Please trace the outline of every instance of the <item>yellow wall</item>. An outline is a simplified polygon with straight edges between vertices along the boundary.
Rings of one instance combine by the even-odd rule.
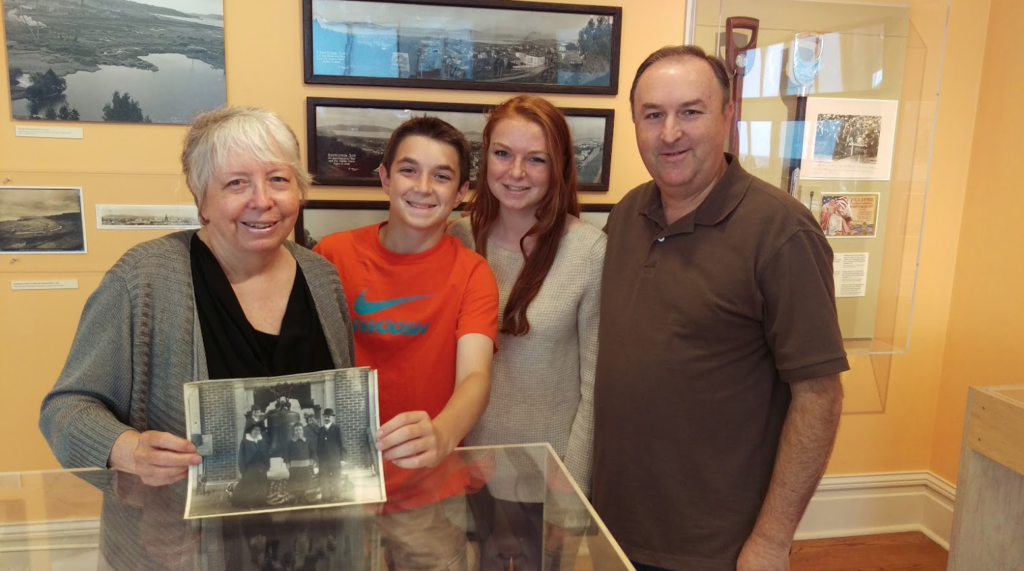
[[[885,411],[881,413],[848,414],[843,416],[838,440],[829,469],[830,474],[870,473],[927,470],[931,465],[933,428],[948,327],[950,297],[952,292],[961,215],[968,179],[968,157],[971,151],[981,72],[989,9],[989,0],[953,0],[951,8],[929,186],[909,352],[893,357]],[[938,55],[935,39],[940,38],[945,16],[935,3],[915,2],[913,17],[928,45],[928,61]],[[920,192],[915,192],[913,200],[921,200]]]
[[[983,277],[1023,271],[1000,260],[1013,260],[1014,251],[991,246],[1014,243],[1013,223],[1000,226],[990,211],[1011,212],[1022,200],[1011,185],[1012,150],[1001,151],[999,137],[1022,125],[1021,112],[1012,107],[1015,90],[1000,83],[1013,80],[1011,41],[1014,25],[1024,24],[1012,0],[953,0],[935,139],[910,352],[893,358],[885,412],[844,415],[829,474],[888,472],[934,468],[945,480],[954,481],[967,383],[1011,381],[1012,342],[998,337],[993,323],[1019,324],[1024,316],[1010,291],[1024,275],[998,283]],[[176,158],[184,127],[83,124],[85,141],[14,139],[8,99],[0,97],[0,178],[21,185],[82,185],[85,193],[89,255],[0,258],[0,392],[15,402],[0,417],[0,433],[13,435],[0,458],[0,471],[52,468],[56,466],[35,426],[39,401],[52,384],[63,363],[82,304],[103,273],[130,244],[154,236],[151,232],[103,233],[95,231],[94,203],[188,203]],[[304,140],[304,97],[312,96],[490,103],[504,98],[501,93],[303,85],[300,2],[274,0],[225,0],[227,81],[228,102],[264,106],[279,112]],[[682,40],[685,3],[681,0],[585,0],[579,3],[625,5],[619,89],[620,96],[550,96],[559,105],[582,107],[614,107],[617,113],[610,192],[585,196],[587,202],[615,202],[631,187],[648,178],[636,151],[628,110],[628,88],[638,61],[655,48]],[[929,65],[936,73],[945,15],[935,1],[914,0],[914,19],[929,48]],[[34,278],[78,278],[80,290],[56,292],[10,292],[7,280]],[[311,198],[380,199],[379,189],[316,188]],[[992,4],[990,45],[984,49]],[[981,88],[983,106],[974,122]]]
[[[953,482],[956,478],[968,386],[1024,383],[1019,357],[1024,349],[1024,300],[1020,295],[1024,281],[1024,268],[1020,246],[1024,243],[1017,220],[1019,213],[1024,212],[1024,194],[1020,190],[1021,135],[1024,131],[1024,108],[1021,104],[1024,76],[1013,70],[1012,63],[1024,22],[1024,10],[1018,0],[992,0],[981,88],[967,188],[949,317],[949,332],[947,337],[932,447],[932,471]]]

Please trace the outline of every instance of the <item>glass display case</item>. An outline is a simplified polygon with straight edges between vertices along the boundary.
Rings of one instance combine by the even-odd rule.
[[[165,570],[265,570],[270,569],[376,571],[390,568],[389,560],[404,569],[438,569],[419,557],[441,549],[462,554],[451,569],[490,570],[589,570],[599,563],[602,570],[632,569],[625,556],[548,445],[460,448],[418,482],[467,482],[455,488],[449,485],[390,490],[388,503],[266,512],[235,516],[185,520],[185,483],[157,488],[144,485],[135,476],[104,470],[83,470],[0,474],[0,568],[31,570],[97,569]],[[213,484],[204,493],[228,493]]]
[[[835,254],[836,306],[846,347],[853,363],[852,375],[861,375],[877,389],[877,401],[864,403],[863,410],[884,409],[890,357],[908,350],[946,23],[948,0],[864,1],[752,0],[690,0],[686,40],[722,57],[733,75],[732,96],[737,119],[729,145],[747,171],[793,195],[807,207],[826,235]]]

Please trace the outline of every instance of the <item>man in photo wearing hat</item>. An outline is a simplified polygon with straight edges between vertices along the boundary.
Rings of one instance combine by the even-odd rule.
[[[342,455],[344,450],[341,429],[334,421],[334,409],[326,408],[323,412],[324,423],[317,436],[316,445],[317,455],[319,462],[319,474],[321,489],[324,501],[336,501],[340,500],[341,467]]]

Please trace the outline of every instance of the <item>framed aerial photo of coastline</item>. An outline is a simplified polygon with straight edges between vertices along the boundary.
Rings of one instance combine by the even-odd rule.
[[[20,187],[0,186],[0,254],[71,254],[86,253],[86,245],[82,188],[50,187]]]
[[[38,120],[186,124],[196,114],[226,104],[223,0],[44,0],[3,0],[3,7],[12,115],[14,120]]]
[[[308,168],[317,184],[345,186],[380,186],[378,170],[385,146],[393,130],[410,117],[426,115],[439,117],[462,131],[470,142],[472,153],[470,180],[475,181],[481,155],[482,133],[490,105],[396,101],[307,98],[307,118]],[[609,187],[614,110],[607,109],[562,108],[572,130],[580,191],[606,191]]]
[[[304,59],[306,83],[388,86],[613,95],[617,93],[622,11],[620,7],[579,5],[511,0],[303,0],[304,22]]]

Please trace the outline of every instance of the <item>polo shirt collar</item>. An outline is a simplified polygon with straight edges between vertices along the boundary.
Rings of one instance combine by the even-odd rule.
[[[749,184],[749,178],[734,155],[724,153],[728,165],[724,174],[701,204],[694,211],[675,222],[672,229],[683,232],[692,232],[694,224],[709,226],[717,224],[726,218],[739,204],[746,192]],[[640,202],[639,213],[657,222],[664,228],[665,220],[660,191],[653,181],[644,189],[645,195]]]

